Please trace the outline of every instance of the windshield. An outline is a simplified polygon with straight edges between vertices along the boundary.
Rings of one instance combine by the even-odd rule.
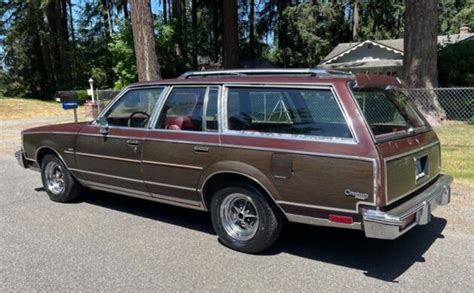
[[[364,115],[366,120],[370,127],[372,132],[376,139],[382,139],[394,136],[409,134],[425,129],[428,125],[419,112],[409,103],[407,98],[401,89],[393,87],[388,87],[384,89],[380,88],[356,88],[351,86],[353,93]]]

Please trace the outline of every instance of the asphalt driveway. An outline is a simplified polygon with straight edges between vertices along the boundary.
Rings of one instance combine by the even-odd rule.
[[[233,251],[220,244],[213,232],[209,217],[204,213],[107,193],[85,191],[83,200],[74,204],[62,204],[51,202],[42,188],[39,173],[21,169],[10,155],[0,157],[0,292],[23,290],[58,291],[70,290],[93,291],[157,291],[275,291],[368,291],[393,290],[474,292],[474,236],[461,230],[449,229],[450,223],[441,217],[435,217],[430,225],[417,228],[395,241],[368,240],[359,232],[291,224],[286,227],[284,234],[276,246],[262,255],[248,255]]]

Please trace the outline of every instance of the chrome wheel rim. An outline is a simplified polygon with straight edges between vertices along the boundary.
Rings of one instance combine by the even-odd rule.
[[[62,168],[58,163],[54,162],[50,162],[46,165],[45,170],[45,175],[46,183],[48,190],[52,192],[53,194],[57,195],[63,192],[65,187],[64,176],[64,172]]]
[[[245,241],[254,237],[259,227],[259,216],[255,205],[252,199],[248,196],[243,194],[235,193],[227,196],[223,201],[220,210],[220,217],[224,229],[229,236],[240,241]]]

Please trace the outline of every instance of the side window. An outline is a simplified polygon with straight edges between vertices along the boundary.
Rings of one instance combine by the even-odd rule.
[[[202,131],[202,127],[203,105],[206,91],[206,87],[177,87],[173,88],[166,101],[160,114],[156,127],[158,129],[180,130],[195,131]]]
[[[219,88],[217,87],[211,87],[209,90],[207,105],[206,116],[206,131],[213,132],[217,132],[218,130],[218,100]]]
[[[131,90],[124,94],[108,111],[105,115],[109,126],[131,127],[136,128],[144,128],[147,123],[155,105],[163,90],[161,86],[160,88],[155,88]]]
[[[264,135],[275,134],[283,134],[297,136],[328,137],[346,139],[352,139],[352,136],[335,96],[329,89],[302,89],[280,88],[236,88],[229,88],[227,105],[229,130],[242,131],[252,134],[260,134]]]

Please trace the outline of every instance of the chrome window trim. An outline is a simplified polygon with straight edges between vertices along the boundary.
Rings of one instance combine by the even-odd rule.
[[[224,95],[222,98],[224,106],[221,109],[224,114],[223,119],[223,129],[222,134],[234,133],[234,135],[239,135],[263,138],[289,139],[291,140],[295,139],[309,141],[352,144],[359,144],[358,137],[356,136],[352,120],[349,122],[348,116],[345,108],[340,100],[340,97],[331,84],[327,85],[314,85],[310,86],[304,85],[274,85],[270,84],[260,85],[250,85],[248,84],[244,85],[229,83],[223,84],[224,91]],[[334,97],[343,116],[345,124],[347,125],[351,134],[352,138],[332,137],[326,137],[322,140],[321,136],[303,135],[298,135],[282,133],[269,133],[265,135],[261,133],[255,133],[251,134],[240,131],[230,130],[228,127],[228,100],[229,88],[233,88],[269,88],[296,89],[325,90],[329,90]]]
[[[210,87],[207,87],[206,90],[204,99],[203,104],[202,119],[201,124],[202,122],[202,132],[206,132],[207,130],[207,115],[206,117],[207,111],[208,101],[210,89]]]
[[[168,99],[175,88],[206,88],[206,91],[204,99],[206,99],[207,92],[210,85],[206,84],[201,84],[193,85],[195,84],[188,85],[184,85],[178,84],[180,85],[170,85],[167,94],[163,98],[163,100],[161,96],[160,99],[161,101],[154,112],[156,112],[156,116],[154,119],[153,123],[150,123],[148,129],[153,130],[163,130],[167,132],[172,131],[174,130],[157,128],[157,123],[162,112],[162,110]],[[196,133],[203,132],[205,131],[187,131],[189,132]],[[185,132],[181,130],[177,131],[175,132]]]
[[[142,90],[151,89],[162,88],[162,91],[155,104],[152,110],[152,114],[150,115],[150,119],[148,120],[147,125],[142,128],[135,127],[113,126],[109,126],[109,128],[135,129],[142,129],[144,130],[148,128],[150,124],[151,119],[159,102],[162,98],[167,86],[163,85],[155,85],[151,86],[143,87],[138,88],[129,86],[125,87],[99,114],[93,121],[88,124],[95,127],[99,127],[97,124],[97,120],[102,117],[104,117],[111,107],[116,103],[126,94],[134,90]]]

